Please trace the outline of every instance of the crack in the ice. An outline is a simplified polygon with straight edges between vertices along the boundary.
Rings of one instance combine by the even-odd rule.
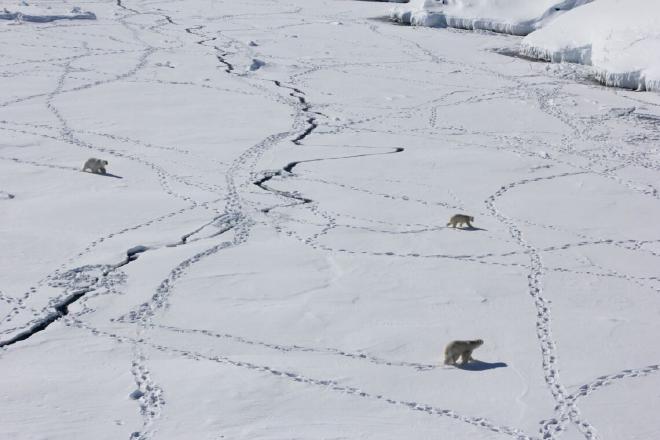
[[[44,317],[38,320],[27,329],[4,341],[0,341],[0,348],[13,345],[26,340],[38,333],[45,331],[49,326],[63,317],[69,315],[69,306],[75,303],[84,297],[89,293],[97,289],[102,277],[106,277],[116,270],[136,261],[141,253],[146,252],[149,248],[140,245],[130,248],[126,253],[126,258],[122,261],[113,265],[103,266],[107,268],[102,271],[101,275],[93,278],[87,287],[77,290],[62,300],[50,306],[53,310]],[[84,267],[73,269],[68,273],[75,273],[83,271]]]
[[[0,348],[6,347],[28,339],[36,334],[45,330],[53,323],[63,317],[68,315],[69,311],[68,307],[80,299],[87,293],[93,290],[93,288],[89,288],[76,293],[68,297],[64,300],[54,306],[54,311],[28,329],[5,341],[0,341]]]
[[[263,176],[254,182],[255,185],[264,190],[283,197],[299,201],[303,204],[308,204],[313,202],[313,200],[303,196],[296,192],[283,191],[272,188],[264,184],[276,177],[291,176],[294,168],[299,165],[304,163],[317,162],[329,160],[338,160],[365,157],[392,154],[400,153],[406,150],[401,147],[395,147],[392,151],[379,153],[369,153],[337,157],[319,158],[296,161],[291,162],[287,164],[280,170],[263,172]],[[260,211],[268,213],[276,207],[283,207],[279,205],[274,207],[264,208]],[[293,205],[285,205],[288,206],[295,206]]]
[[[309,136],[318,126],[316,114],[317,116],[321,113],[311,111],[312,106],[306,99],[303,91],[295,87],[282,84],[282,82],[278,80],[273,80],[273,83],[278,87],[290,90],[289,96],[296,98],[301,106],[301,112],[310,116],[305,120],[307,126],[304,131],[293,139],[292,142],[297,145],[301,145],[303,140]]]

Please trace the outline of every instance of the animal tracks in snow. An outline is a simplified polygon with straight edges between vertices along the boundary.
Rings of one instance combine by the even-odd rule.
[[[297,423],[286,416],[266,416],[258,402],[281,382],[291,387],[290,400],[311,399],[309,407],[335,418],[325,403],[326,393],[403,413],[406,437],[423,438],[414,413],[451,430],[446,437],[468,439],[473,431],[522,439],[560,439],[567,431],[587,439],[601,438],[600,430],[579,411],[589,396],[612,384],[644,379],[660,370],[657,363],[616,371],[597,349],[588,355],[582,385],[573,386],[570,358],[578,355],[566,341],[568,319],[585,321],[574,336],[588,335],[613,352],[625,350],[636,330],[655,334],[653,319],[660,278],[650,270],[633,271],[614,257],[589,260],[589,253],[632,256],[647,265],[660,257],[660,236],[647,223],[658,215],[658,101],[641,94],[608,91],[545,72],[541,66],[483,51],[492,37],[501,45],[514,45],[513,38],[435,29],[413,29],[374,21],[376,3],[295,1],[288,5],[258,0],[249,4],[221,1],[206,5],[118,0],[111,4],[90,3],[98,8],[98,23],[60,23],[38,27],[8,26],[0,31],[15,41],[0,74],[12,92],[0,102],[0,210],[25,221],[17,212],[57,199],[60,180],[97,177],[78,174],[77,157],[108,157],[122,179],[95,179],[87,198],[103,187],[105,216],[87,212],[85,198],[67,209],[99,226],[56,259],[49,254],[67,223],[43,221],[43,247],[30,240],[28,226],[10,237],[0,262],[11,283],[0,285],[0,365],[45,341],[93,350],[102,339],[125,364],[125,377],[111,373],[135,419],[118,437],[146,440],[174,437],[172,425],[181,424],[189,437],[232,437],[225,430],[256,424]],[[505,368],[468,372],[415,361],[439,354],[444,339],[482,332],[491,353],[506,353]],[[246,372],[262,391],[256,398],[238,384],[224,395],[210,382],[196,388],[191,401],[168,366],[184,360],[226,387],[235,371]],[[594,179],[590,195],[606,200],[593,211],[594,223],[555,222],[535,198],[591,210],[591,201],[570,205],[571,191],[582,191],[578,177]],[[593,316],[609,317],[610,302],[641,300],[639,327],[595,321],[582,300],[596,296]],[[395,426],[374,410],[372,426],[354,421],[336,436],[386,438],[378,426]],[[475,230],[449,230],[445,221],[458,211],[476,216]],[[320,373],[304,362],[315,357],[342,365],[335,374]],[[274,326],[303,329],[299,344],[279,341]],[[200,424],[177,418],[187,406],[199,406]],[[203,341],[204,350],[167,342],[167,337]],[[630,228],[613,235],[608,220],[623,216]],[[351,367],[389,375],[357,379]],[[88,437],[93,419],[72,426]],[[10,420],[12,432],[32,432],[18,420]],[[19,168],[25,175],[25,189],[10,174]],[[63,213],[62,207],[52,204],[48,221]],[[223,342],[237,349],[232,355],[215,348]],[[264,60],[259,69],[246,71],[252,60]],[[434,387],[413,384],[434,376]],[[57,389],[44,389],[44,397],[57,396]],[[62,337],[75,329],[87,336]],[[463,388],[480,389],[468,399]],[[593,324],[604,333],[588,333]],[[80,371],[95,378],[98,371]]]

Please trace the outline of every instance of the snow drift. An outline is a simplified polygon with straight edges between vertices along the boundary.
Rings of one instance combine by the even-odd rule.
[[[555,20],[545,28],[532,33],[523,40],[521,51],[524,55],[553,62],[571,62],[594,66],[597,79],[606,85],[642,90],[660,90],[660,3],[655,0],[600,0],[569,13]]]
[[[41,23],[50,22],[58,20],[92,20],[96,19],[96,15],[88,11],[83,11],[78,6],[68,10],[65,5],[61,4],[55,7],[49,6],[34,5],[24,1],[19,2],[0,2],[0,19],[9,20],[13,20],[19,22],[37,22]]]
[[[392,10],[391,17],[394,21],[417,26],[440,27],[449,27],[472,30],[485,30],[516,35],[526,35],[543,26],[551,20],[567,11],[591,1],[592,0],[537,0],[533,1],[525,0],[417,0],[404,7],[398,7]]]

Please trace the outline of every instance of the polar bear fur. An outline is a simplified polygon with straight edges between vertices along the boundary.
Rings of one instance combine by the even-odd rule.
[[[451,226],[455,229],[457,225],[460,226],[464,224],[465,224],[470,228],[472,229],[473,227],[471,223],[472,222],[474,221],[474,217],[466,215],[461,214],[457,214],[453,216],[452,216],[447,226]]]
[[[450,342],[445,349],[445,359],[444,363],[447,365],[455,365],[459,358],[461,358],[461,364],[463,365],[473,360],[472,355],[473,350],[477,348],[483,344],[483,340],[479,339],[477,340],[461,341],[459,340]]]
[[[89,158],[85,163],[82,170],[83,171],[89,170],[92,173],[102,174],[106,174],[106,166],[108,165],[108,161],[95,158]]]

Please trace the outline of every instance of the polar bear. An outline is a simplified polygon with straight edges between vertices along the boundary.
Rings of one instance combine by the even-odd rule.
[[[95,173],[106,174],[106,166],[108,165],[108,161],[95,158],[89,158],[85,163],[83,167],[82,171],[90,170],[91,173]]]
[[[476,340],[464,341],[459,340],[450,342],[445,349],[445,359],[444,363],[447,365],[455,365],[460,356],[462,358],[461,364],[463,365],[473,360],[472,355],[473,350],[482,345],[484,341],[480,339]]]
[[[471,223],[472,222],[474,221],[474,217],[466,215],[460,214],[455,214],[457,215],[452,216],[447,226],[452,226],[452,227],[456,228],[457,225],[460,226],[465,223],[468,227],[472,229],[473,227]]]

